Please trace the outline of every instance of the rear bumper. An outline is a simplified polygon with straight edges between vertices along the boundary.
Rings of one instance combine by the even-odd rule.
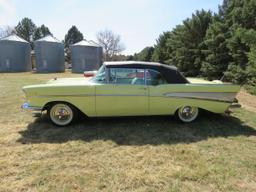
[[[233,103],[228,107],[231,109],[237,108],[241,108],[241,104],[237,103]]]
[[[231,104],[225,112],[225,114],[229,115],[230,114],[232,113],[232,109],[234,109],[241,108],[241,104],[235,102]]]
[[[40,117],[42,114],[42,108],[40,107],[32,106],[31,107],[29,103],[25,102],[21,107],[22,109],[28,111],[32,113],[34,117]]]

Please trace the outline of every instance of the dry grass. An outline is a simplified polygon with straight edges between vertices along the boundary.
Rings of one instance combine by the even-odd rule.
[[[256,95],[252,95],[246,92],[245,89],[241,89],[241,90],[237,96],[237,97],[239,100],[243,107],[244,108],[250,111],[256,112]]]
[[[236,111],[230,118],[219,115],[205,114],[196,122],[191,124],[181,124],[168,117],[113,118],[109,119],[82,119],[75,125],[65,128],[57,128],[48,123],[45,117],[37,119],[33,118],[19,108],[25,98],[20,88],[24,85],[38,83],[56,76],[72,76],[68,73],[62,74],[38,74],[23,73],[19,74],[0,74],[0,187],[0,191],[256,191],[256,113],[243,109]]]

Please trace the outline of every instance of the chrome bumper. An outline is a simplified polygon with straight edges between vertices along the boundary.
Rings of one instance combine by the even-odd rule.
[[[25,103],[20,107],[24,110],[26,110],[32,112],[33,116],[36,117],[40,117],[42,114],[42,108],[40,107],[30,106],[29,103]]]
[[[241,108],[241,104],[237,103],[233,103],[228,107],[231,109],[237,108]]]
[[[231,109],[241,108],[241,105],[240,104],[235,102],[236,103],[232,103],[225,112],[225,114],[229,115],[230,113],[231,115],[232,111]]]

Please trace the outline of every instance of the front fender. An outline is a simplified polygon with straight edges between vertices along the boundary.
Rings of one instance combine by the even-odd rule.
[[[26,99],[30,106],[33,106],[43,108],[49,103],[54,102],[66,102],[74,106],[86,115],[89,116],[95,116],[96,112],[95,111],[95,87],[93,86],[78,85],[68,86],[62,86],[64,85],[56,86],[47,85],[45,86],[36,86],[24,87],[23,89],[26,94]]]

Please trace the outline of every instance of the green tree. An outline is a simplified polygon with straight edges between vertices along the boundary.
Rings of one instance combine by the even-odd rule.
[[[171,48],[170,46],[167,46],[167,42],[171,35],[172,34],[168,31],[160,35],[156,41],[156,45],[154,47],[154,51],[152,57],[152,61],[169,64],[172,64],[167,61],[170,59],[170,58]]]
[[[229,68],[226,74],[231,81],[238,83],[247,83],[256,86],[256,30],[252,29],[249,30],[244,28],[237,28],[234,35],[230,41],[231,51],[235,51],[233,55],[233,59],[229,66]]]
[[[237,83],[246,83],[256,87],[256,24],[255,20],[256,10],[256,0],[223,0],[223,4],[219,6],[219,11],[213,17],[210,11],[196,11],[191,18],[186,19],[182,24],[178,25],[171,31],[166,32],[160,35],[154,48],[154,52],[152,58],[153,61],[157,61],[168,64],[173,64],[175,65],[188,76],[204,76],[210,79],[220,78],[224,75],[225,79]],[[135,59],[141,58],[142,53],[147,52],[144,50],[139,53],[134,55]]]
[[[140,61],[152,61],[152,57],[154,50],[154,48],[152,47],[145,47],[142,51],[136,54],[135,53],[134,59]]]
[[[131,61],[135,60],[134,57],[134,55],[127,55],[126,57],[126,61]]]
[[[36,26],[31,19],[27,18],[23,18],[18,24],[15,28],[15,30],[17,34],[18,35],[27,41],[31,43],[33,42],[33,35],[36,29]]]
[[[65,36],[65,41],[64,39],[65,47],[65,48],[69,48],[69,46],[78,42],[84,39],[83,34],[78,30],[76,26],[72,26],[68,31],[68,32]]]
[[[52,35],[52,34],[49,29],[49,28],[44,25],[39,26],[41,27],[36,28],[36,29],[33,35],[33,39],[34,41],[44,37],[48,35]]]
[[[249,29],[254,28],[252,29],[256,29],[255,14],[256,16],[256,1],[254,0],[225,0],[220,8],[221,11],[220,12],[225,20],[226,23],[230,26],[236,24],[243,28]]]
[[[256,15],[256,0],[246,0],[242,1],[238,0],[226,0],[222,7],[223,7],[222,14],[226,24],[229,28],[230,38],[227,39],[227,45],[229,52],[230,58],[227,71],[224,73],[228,80],[237,83],[243,83],[248,82],[250,78],[248,74],[248,69],[251,68],[252,59],[254,54],[254,47],[249,42],[244,39],[244,35],[249,33],[250,30],[256,30],[255,14]],[[252,40],[252,36],[250,36],[250,40]]]
[[[231,37],[227,40],[227,45],[229,49],[229,54],[231,57],[228,67],[227,71],[225,73],[226,78],[231,81],[235,83],[244,83],[246,79],[246,69],[248,62],[248,56],[249,48],[242,40],[241,35],[241,28],[240,28],[236,26],[232,26],[231,30],[230,28],[231,33]]]
[[[221,78],[224,74],[228,67],[229,62],[231,58],[229,54],[229,50],[227,46],[227,39],[230,38],[230,33],[228,32],[229,28],[219,16],[215,15],[213,22],[209,27],[206,33],[206,36],[204,42],[206,49],[205,51],[204,49],[205,59],[202,63],[201,69],[202,75],[206,77],[211,80],[213,79],[217,79]]]
[[[170,58],[168,62],[173,64],[177,66],[185,75],[190,76],[196,76],[200,75],[201,64],[204,60],[204,56],[203,51],[205,49],[204,38],[207,30],[212,20],[212,15],[210,11],[200,10],[202,11],[196,11],[196,13],[192,14],[192,18],[184,20],[182,25],[178,25],[171,33],[166,46],[169,46],[171,51]]]

